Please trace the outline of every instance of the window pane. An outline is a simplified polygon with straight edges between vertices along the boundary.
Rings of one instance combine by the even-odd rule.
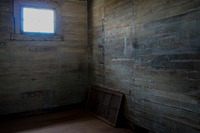
[[[49,9],[44,9],[28,8],[23,8],[23,32],[28,32],[45,33],[54,33],[54,11]]]

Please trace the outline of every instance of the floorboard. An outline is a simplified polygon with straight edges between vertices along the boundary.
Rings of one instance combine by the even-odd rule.
[[[0,123],[0,133],[135,133],[130,130],[131,129],[123,128],[115,128],[109,125],[94,117],[80,109],[76,109],[74,110],[70,110],[62,112],[48,114],[42,115],[23,118],[11,120],[8,120]]]

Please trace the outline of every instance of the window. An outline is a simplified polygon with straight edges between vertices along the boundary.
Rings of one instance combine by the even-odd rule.
[[[22,11],[21,22],[21,31],[24,33],[55,33],[55,26],[54,21],[55,19],[54,14],[54,10],[50,9],[39,8],[27,7],[22,7]]]
[[[26,41],[63,41],[64,39],[63,35],[62,34],[61,13],[61,9],[59,3],[45,1],[23,0],[14,0],[13,3],[14,8],[13,12],[14,17],[13,19],[14,23],[13,34],[11,34],[11,40]]]

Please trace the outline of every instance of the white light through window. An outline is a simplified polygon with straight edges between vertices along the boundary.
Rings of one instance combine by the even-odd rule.
[[[24,7],[23,9],[22,7],[23,15],[22,24],[23,29],[22,27],[23,32],[27,32],[40,33],[54,33],[54,11],[49,9],[42,9],[30,8]]]

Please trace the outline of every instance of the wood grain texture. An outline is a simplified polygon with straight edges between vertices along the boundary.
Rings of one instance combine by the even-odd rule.
[[[178,0],[174,1],[160,0],[105,0],[89,0],[89,44],[90,52],[89,65],[90,81],[92,85],[97,85],[109,89],[125,93],[124,110],[124,116],[128,121],[152,131],[159,133],[189,133],[187,132],[198,133],[200,130],[200,96],[199,90],[200,85],[199,80],[200,71],[199,67],[200,59],[200,47],[199,43],[200,27],[200,16],[199,14],[200,4],[198,0]]]
[[[62,34],[58,36],[32,35],[28,35],[14,34],[14,23],[12,13],[13,12],[11,0],[1,0],[0,3],[0,115],[9,114],[33,110],[77,104],[81,103],[85,103],[88,91],[87,54],[86,48],[87,44],[87,19],[86,15],[87,9],[87,1],[71,0],[38,0],[38,4],[42,2],[50,5],[53,4],[60,8],[62,12],[60,15],[61,19]],[[46,93],[38,93],[42,91]],[[37,0],[34,1],[36,4]]]

